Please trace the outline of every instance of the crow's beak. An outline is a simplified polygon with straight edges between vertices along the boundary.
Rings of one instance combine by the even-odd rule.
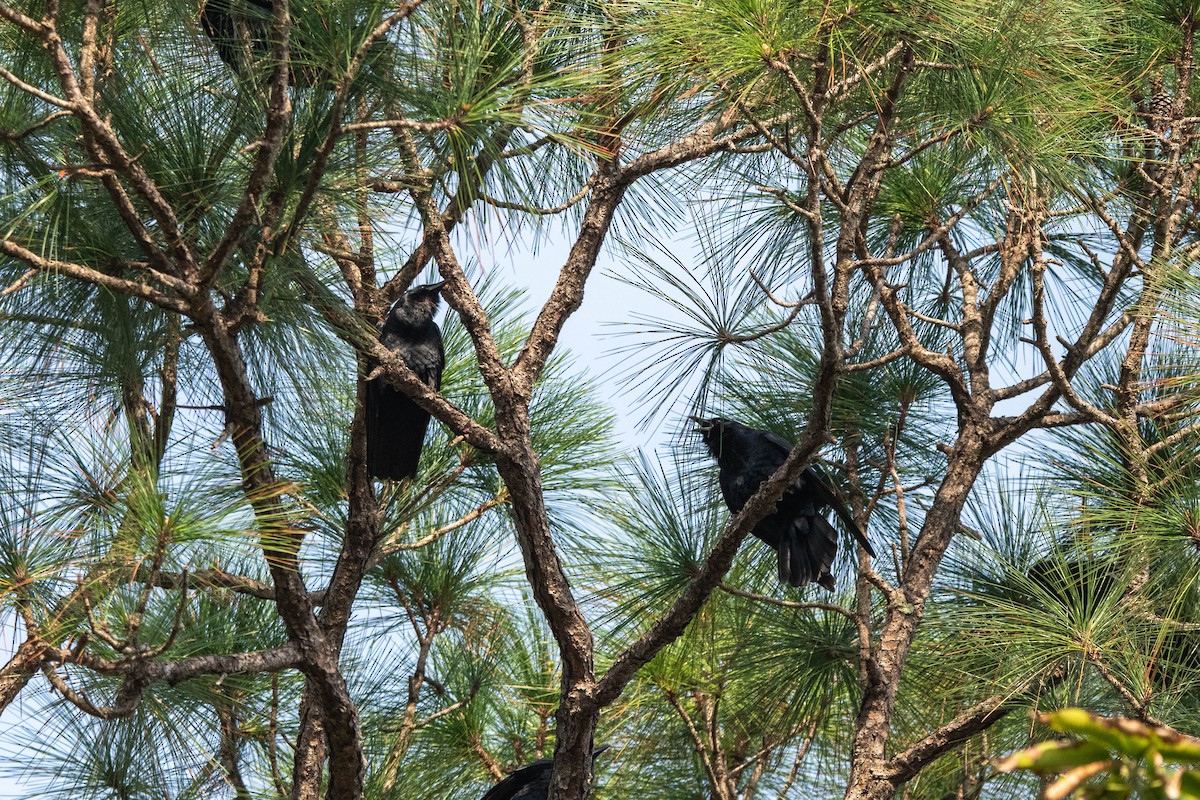
[[[405,294],[411,297],[417,298],[431,296],[440,296],[441,289],[445,286],[445,281],[440,281],[435,283],[421,285],[410,287]]]
[[[709,421],[699,417],[693,416],[689,416],[688,419],[694,422],[697,426],[694,430],[701,432],[706,432],[712,427]]]

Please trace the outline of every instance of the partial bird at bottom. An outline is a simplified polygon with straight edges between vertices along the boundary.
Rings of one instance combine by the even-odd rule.
[[[480,800],[547,800],[552,772],[552,760],[542,759],[531,763],[514,771],[486,792]],[[608,745],[601,745],[593,749],[593,759],[608,749]]]
[[[515,771],[503,779],[484,794],[481,800],[546,800],[552,773],[552,760],[545,759],[533,762]]]

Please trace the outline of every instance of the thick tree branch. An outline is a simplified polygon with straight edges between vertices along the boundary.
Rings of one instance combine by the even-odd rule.
[[[977,703],[888,760],[885,771],[893,787],[899,787],[917,775],[924,767],[969,738],[985,730],[1010,713],[1027,705],[1029,692],[1061,681],[1066,674],[1065,667],[1057,666],[1027,680],[1009,692],[993,695]]]
[[[9,707],[29,681],[38,671],[45,660],[45,654],[48,648],[45,642],[35,638],[29,638],[20,644],[11,658],[0,669],[0,714]]]
[[[0,239],[0,252],[29,265],[40,272],[57,273],[113,290],[123,294],[144,299],[167,310],[186,314],[190,307],[185,300],[157,289],[148,284],[117,277],[84,265],[45,258],[8,239]],[[170,284],[172,288],[186,288],[186,285],[160,273],[153,273],[154,279]]]
[[[193,302],[193,318],[213,361],[223,391],[226,423],[237,452],[245,495],[257,519],[261,551],[270,570],[276,589],[275,604],[290,634],[299,644],[303,657],[300,666],[318,699],[329,745],[330,776],[329,797],[357,797],[361,791],[364,769],[362,743],[357,712],[338,665],[339,653],[319,623],[301,573],[298,555],[302,533],[292,522],[280,499],[280,490],[262,434],[262,420],[258,399],[252,387],[240,343],[211,303],[199,299]]]
[[[114,661],[95,657],[82,648],[57,648],[41,642],[43,660],[48,663],[77,664],[102,674],[117,676],[133,676],[145,682],[164,682],[170,685],[205,675],[222,675],[246,673],[276,672],[302,666],[302,650],[297,642],[289,642],[274,648],[259,651],[231,654],[210,654],[193,656],[171,661],[151,660],[136,658]]]

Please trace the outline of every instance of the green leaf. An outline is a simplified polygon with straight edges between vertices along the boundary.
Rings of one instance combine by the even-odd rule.
[[[1100,744],[1089,741],[1076,742],[1062,741],[1048,741],[1003,758],[996,763],[996,768],[1004,773],[1019,769],[1028,769],[1043,774],[1056,774],[1067,770],[1098,763],[1106,766],[1111,763],[1108,749]]]

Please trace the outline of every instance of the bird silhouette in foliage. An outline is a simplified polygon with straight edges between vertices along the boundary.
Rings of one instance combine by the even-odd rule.
[[[221,60],[240,76],[252,71],[254,66],[270,56],[270,35],[274,11],[273,0],[207,0],[201,8],[200,21],[204,32],[214,44]],[[301,87],[314,87],[321,77],[332,78],[326,71],[316,66],[315,54],[325,49],[317,44],[330,36],[331,27],[337,24],[333,19],[314,12],[311,6],[292,5],[292,30],[289,49],[292,66],[288,84]],[[378,79],[383,80],[390,66],[391,46],[382,38],[371,44],[362,72],[369,74],[379,73]]]
[[[779,581],[798,588],[814,581],[831,592],[836,588],[831,570],[837,548],[838,532],[823,514],[831,508],[868,554],[874,557],[875,553],[850,513],[834,485],[819,467],[811,464],[783,494],[775,511],[755,525],[751,532],[777,551]],[[782,437],[769,431],[751,428],[729,419],[690,417],[708,449],[719,464],[719,482],[726,505],[735,515],[756,492],[762,483],[778,470],[792,449],[792,444]]]
[[[380,376],[367,381],[365,396],[366,436],[368,470],[372,476],[388,481],[415,478],[430,417],[429,413],[420,407],[408,396]],[[433,319],[438,306],[443,282],[409,288],[391,307],[382,325],[380,342],[390,350],[398,354],[419,379],[435,390],[440,388],[445,359],[441,331]]]
[[[486,792],[480,800],[545,800],[548,796],[549,784],[552,774],[552,761],[544,758],[514,771]]]
[[[267,38],[272,20],[273,0],[244,0],[240,3],[235,0],[207,0],[201,8],[200,19],[203,30],[216,47],[219,57],[237,74],[243,74],[247,67],[238,22],[242,25],[249,38],[247,43],[254,58],[264,57],[268,52]]]
[[[514,771],[486,792],[480,800],[548,800],[549,784],[553,773],[551,760],[543,759],[531,763]],[[606,744],[593,749],[593,759],[609,748]]]

